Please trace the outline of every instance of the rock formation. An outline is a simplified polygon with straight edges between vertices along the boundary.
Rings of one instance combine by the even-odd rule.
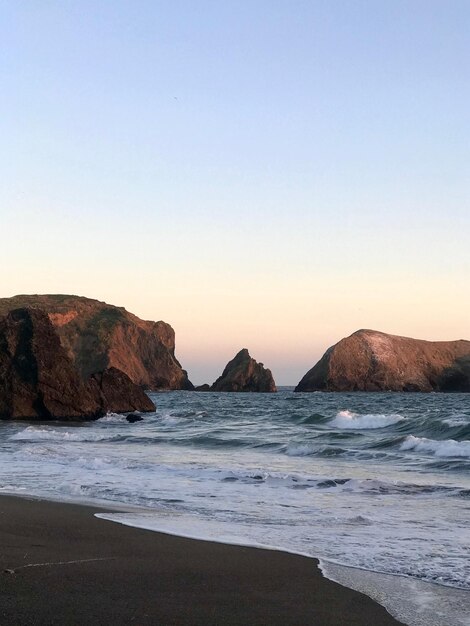
[[[131,413],[126,416],[126,420],[130,423],[135,423],[143,420],[142,416],[140,414],[133,412],[135,413]]]
[[[175,346],[175,334],[170,325],[164,322],[143,321],[123,308],[82,297],[66,295],[22,295],[9,298],[0,299],[0,315],[4,315],[13,309],[23,307],[32,307],[41,309],[47,312],[69,357],[73,360],[83,380],[87,380],[90,375],[108,368],[114,367],[126,373],[133,382],[148,389],[192,389],[193,387],[174,354]]]
[[[250,355],[247,349],[242,349],[226,366],[222,374],[214,383],[209,390],[214,391],[243,392],[277,392],[271,371],[265,368],[262,363],[257,363]]]
[[[320,360],[300,381],[295,391],[420,391],[424,392],[437,391],[470,391],[470,341],[463,340],[434,342],[391,335],[373,330],[359,330],[328,349]]]
[[[206,383],[195,387],[194,390],[197,391],[202,392],[206,392],[211,391],[211,386],[208,384]]]
[[[86,383],[82,380],[62,345],[46,313],[36,309],[23,308],[12,311],[0,320],[0,419],[36,419],[49,420],[54,419],[85,420],[96,419],[110,410],[115,411],[141,410],[146,411],[155,409],[147,395],[124,374],[113,370],[104,372]]]
[[[145,393],[142,388],[132,382],[128,376],[123,372],[116,368],[112,367],[98,373],[93,374],[90,379],[89,384],[95,397],[101,406],[105,407],[106,411],[117,413],[123,413],[131,411],[135,411],[150,412],[155,410],[155,405]]]

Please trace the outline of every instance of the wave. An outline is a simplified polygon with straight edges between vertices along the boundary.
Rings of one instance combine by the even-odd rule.
[[[104,470],[104,471],[116,469],[128,470],[149,471],[153,470],[153,465],[150,463],[130,458],[105,455],[91,454],[86,451],[86,447],[79,447],[76,454],[71,453],[71,447],[54,446],[52,442],[48,445],[36,443],[33,445],[24,445],[16,454],[16,458],[22,460],[29,459],[33,460],[38,459],[43,467],[48,463],[55,464],[64,465],[68,468],[73,467],[89,470]]]
[[[308,443],[289,442],[289,443],[285,449],[285,455],[296,457],[297,456],[334,456],[341,455],[347,452],[345,449],[338,447]]]
[[[333,420],[329,422],[329,425],[336,428],[347,429],[373,429],[386,427],[395,424],[404,420],[405,418],[398,414],[357,414],[346,410],[344,410],[339,412]]]
[[[307,416],[303,416],[297,421],[301,424],[320,424],[324,422],[328,421],[328,417],[325,416],[319,413],[314,413],[312,414]]]
[[[44,426],[44,427],[29,426],[22,431],[15,434],[10,437],[10,441],[35,441],[39,440],[56,441],[84,442],[113,441],[125,440],[125,437],[118,435],[113,435],[103,432],[93,432],[90,428],[78,426],[71,429],[60,428],[56,429]]]
[[[110,412],[109,411],[106,415],[99,419],[97,421],[101,423],[110,423],[123,424],[127,422],[126,415],[127,414],[121,414]]]
[[[442,420],[443,423],[449,426],[453,427],[466,426],[470,426],[470,416],[463,414],[456,414]]]
[[[400,447],[401,451],[413,450],[418,452],[431,453],[438,457],[466,457],[470,458],[470,441],[458,441],[451,439],[440,441],[409,435],[402,443]]]

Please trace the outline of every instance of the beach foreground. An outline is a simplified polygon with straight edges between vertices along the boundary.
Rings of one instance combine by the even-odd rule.
[[[48,624],[219,624],[280,624],[350,625],[375,626],[398,624],[383,608],[367,597],[323,578],[315,560],[281,552],[198,541],[132,528],[98,519],[92,514],[104,510],[93,507],[1,496],[0,501],[0,534],[1,550],[0,623],[5,625]]]

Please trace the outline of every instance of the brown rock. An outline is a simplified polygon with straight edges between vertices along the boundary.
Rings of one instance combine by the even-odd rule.
[[[211,388],[209,384],[206,383],[195,387],[194,390],[200,392],[206,392],[211,391]]]
[[[95,419],[104,413],[101,405],[80,378],[62,346],[46,314],[38,310],[30,309],[19,309],[11,312],[4,318],[0,320],[0,419]]]
[[[151,412],[155,410],[155,406],[142,388],[133,383],[125,373],[116,368],[112,367],[107,369],[102,372],[93,374],[90,380],[90,387],[93,394],[101,406],[105,407],[107,411],[118,413],[124,413],[132,411]]]
[[[156,408],[146,394],[123,373],[114,368],[97,375],[84,383],[62,345],[46,313],[37,309],[23,309],[12,310],[6,317],[0,319],[0,419],[63,420],[91,420],[99,418],[108,411],[118,412],[131,410],[152,411]]]
[[[45,310],[54,326],[68,355],[74,362],[83,380],[87,380],[90,375],[113,366],[126,373],[133,382],[148,389],[192,389],[193,387],[174,354],[175,346],[175,335],[171,326],[162,321],[156,322],[142,320],[122,308],[87,298],[68,295],[21,295],[10,298],[0,299],[0,315],[4,315],[13,309],[20,307],[33,307]]]
[[[328,349],[321,359],[300,381],[295,391],[424,391],[470,391],[470,342],[465,340],[442,342],[435,342],[402,337],[371,330],[359,330]]]
[[[257,363],[250,355],[247,349],[242,349],[226,366],[222,374],[214,383],[211,388],[211,391],[248,392],[273,392],[277,391],[272,375],[271,370],[264,368],[263,363]]]

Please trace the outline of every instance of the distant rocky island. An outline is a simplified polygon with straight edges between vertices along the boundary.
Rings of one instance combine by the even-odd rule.
[[[175,333],[170,325],[162,321],[144,321],[122,308],[84,297],[69,295],[20,295],[0,300],[0,419],[95,419],[107,412],[152,411],[156,408],[143,390],[195,390],[186,372],[175,357]],[[433,342],[392,335],[372,330],[359,330],[328,349],[318,363],[307,372],[294,390],[298,392],[325,391],[367,391],[470,392],[470,340]],[[214,383],[198,386],[196,391],[231,392],[273,392],[277,390],[271,371],[251,357],[245,347],[237,353]]]
[[[470,392],[470,341],[463,340],[434,342],[392,335],[372,330],[359,330],[328,349],[318,363],[306,373],[295,389],[298,392],[325,391],[363,391]]]
[[[277,390],[271,371],[264,367],[263,363],[259,363],[250,356],[248,349],[244,348],[238,352],[234,358],[226,365],[221,376],[210,386],[206,384],[196,388],[197,391],[234,392],[276,392]]]
[[[55,420],[94,420],[104,415],[109,411],[119,413],[155,411],[155,406],[140,386],[136,385],[125,373],[113,367],[97,372],[84,381],[74,363],[65,350],[47,314],[40,309],[20,308],[9,312],[0,321],[0,419]]]
[[[69,295],[19,295],[13,297],[0,299],[0,316],[5,315],[14,309],[28,307],[45,311],[53,325],[67,354],[74,363],[83,380],[87,380],[92,374],[114,367],[125,373],[136,384],[151,390],[194,389],[185,372],[175,356],[175,333],[170,325],[162,321],[144,321],[122,308],[84,297]]]

